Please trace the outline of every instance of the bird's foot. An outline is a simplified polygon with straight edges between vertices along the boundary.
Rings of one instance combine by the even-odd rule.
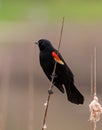
[[[53,92],[52,89],[48,89],[48,93],[51,94],[55,93]]]
[[[52,73],[51,78],[53,78],[53,79],[57,77],[58,76],[54,73]]]

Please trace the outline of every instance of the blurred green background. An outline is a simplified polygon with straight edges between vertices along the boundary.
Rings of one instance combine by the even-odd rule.
[[[94,21],[98,21],[102,20],[102,2],[101,0],[95,1],[97,0],[90,1],[92,0],[62,0],[51,0],[53,1],[47,0],[28,0],[17,0],[19,1],[13,0],[8,0],[10,1],[5,0],[1,0],[0,3],[0,20],[3,21],[22,21],[35,20],[39,20],[39,18],[42,18],[42,20],[46,19],[50,21],[54,21],[59,19],[62,17],[60,16],[65,16],[68,20],[68,18],[73,21],[74,20],[86,22],[87,20],[87,22],[91,21],[91,23],[94,19]]]
[[[64,32],[63,30],[62,44],[60,50],[64,58],[73,72],[75,76],[75,83],[78,89],[82,92],[85,97],[85,101],[84,105],[80,106],[75,105],[68,102],[66,96],[62,94],[54,87],[54,94],[51,99],[49,110],[48,112],[47,129],[64,130],[64,129],[81,130],[91,129],[90,123],[88,122],[89,116],[88,104],[89,104],[91,100],[90,95],[90,75],[91,71],[90,67],[91,57],[94,45],[98,46],[97,47],[97,90],[99,97],[100,104],[102,100],[102,91],[101,87],[102,81],[101,79],[102,71],[101,72],[102,64],[101,58],[102,52],[102,1],[100,0],[47,0],[0,0],[0,130],[37,130],[41,129],[42,125],[42,121],[44,109],[44,103],[47,97],[47,91],[49,86],[49,82],[43,73],[40,67],[39,62],[39,54],[38,47],[33,44],[33,41],[36,41],[42,38],[46,38],[52,41],[53,45],[57,48],[59,39],[62,19],[63,15],[65,17]],[[97,128],[99,130],[101,130],[101,124],[99,121]]]

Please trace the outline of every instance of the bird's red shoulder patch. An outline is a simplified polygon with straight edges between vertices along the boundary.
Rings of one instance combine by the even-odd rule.
[[[53,57],[56,62],[62,65],[64,65],[64,63],[59,57],[57,53],[53,51],[52,54]]]

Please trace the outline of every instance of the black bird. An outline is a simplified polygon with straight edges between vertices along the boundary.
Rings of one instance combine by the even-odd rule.
[[[57,63],[55,74],[56,74],[54,78],[54,84],[63,94],[64,92],[64,86],[67,94],[67,96],[68,100],[73,103],[78,104],[83,104],[84,100],[84,97],[83,96],[78,90],[75,86],[74,83],[74,77],[72,72],[65,62],[60,53],[54,48],[49,40],[44,39],[40,39],[38,42],[34,42],[39,46],[40,54],[39,53],[40,64],[41,66],[48,79],[51,81],[52,78],[53,68],[54,70],[55,60]]]

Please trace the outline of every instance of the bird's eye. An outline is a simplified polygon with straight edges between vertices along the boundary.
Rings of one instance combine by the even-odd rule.
[[[43,43],[39,43],[39,47],[41,51],[45,49],[45,45]]]

